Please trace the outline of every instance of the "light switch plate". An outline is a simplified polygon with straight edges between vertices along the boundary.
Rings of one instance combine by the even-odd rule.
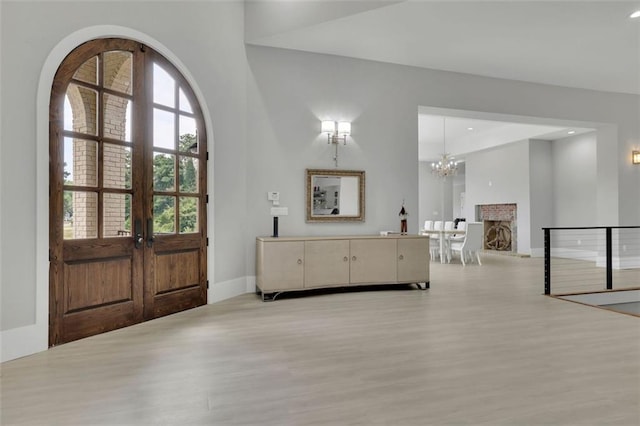
[[[271,191],[267,193],[269,202],[270,201],[278,201],[279,199],[279,192]]]
[[[274,216],[287,216],[288,214],[288,207],[272,207],[271,210],[271,215]]]

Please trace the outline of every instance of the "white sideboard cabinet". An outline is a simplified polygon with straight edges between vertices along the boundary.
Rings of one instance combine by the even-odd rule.
[[[265,300],[273,300],[281,292],[358,285],[393,284],[405,284],[414,283],[426,290],[429,286],[429,238],[425,236],[411,235],[390,235],[382,236],[287,237],[257,237],[256,242],[256,291]]]

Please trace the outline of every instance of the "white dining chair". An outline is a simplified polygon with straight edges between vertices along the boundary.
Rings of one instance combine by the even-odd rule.
[[[460,253],[461,261],[464,267],[466,264],[465,259],[468,255],[472,262],[474,257],[477,259],[479,265],[482,265],[479,253],[483,246],[483,241],[484,225],[479,222],[471,222],[466,225],[466,233],[462,242],[452,242],[450,246],[450,251]]]
[[[451,253],[449,249],[449,241],[451,236],[452,235],[447,233],[443,235],[443,246],[445,253],[447,261],[450,262],[451,258]],[[455,223],[452,221],[444,221],[443,224],[443,229],[446,231],[451,231],[455,229]]]
[[[429,244],[430,256],[431,260],[437,260],[439,256],[439,251],[440,247],[439,240],[438,238],[433,238],[433,236],[430,236],[429,240]]]
[[[439,234],[435,233],[430,233],[430,251],[431,259],[434,260],[438,258],[440,254],[440,245]],[[432,230],[439,231],[443,229],[443,221],[434,221],[433,224]]]
[[[437,245],[439,240],[435,239],[435,245],[434,243],[433,234],[427,234],[430,238],[430,256],[431,260],[433,260],[437,257],[439,248]],[[432,220],[425,220],[423,230],[426,231],[433,231],[434,229],[434,221]]]
[[[450,240],[450,241],[455,242],[459,242],[463,241],[465,236],[463,232],[459,234],[455,234],[451,235]],[[466,227],[467,223],[466,221],[459,221],[456,227],[454,228],[457,230],[466,231]]]

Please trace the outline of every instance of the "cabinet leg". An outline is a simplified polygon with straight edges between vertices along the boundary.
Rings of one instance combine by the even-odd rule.
[[[419,284],[418,283],[419,287],[423,290],[426,290],[430,288],[430,282],[425,282],[424,284],[424,288]]]
[[[275,299],[283,292],[266,293],[262,292],[262,301],[265,302],[270,302],[275,301]]]

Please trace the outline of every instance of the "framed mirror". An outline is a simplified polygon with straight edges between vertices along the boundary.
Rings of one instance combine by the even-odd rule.
[[[306,200],[307,222],[331,222],[364,221],[365,215],[365,171],[315,169],[306,169]]]

